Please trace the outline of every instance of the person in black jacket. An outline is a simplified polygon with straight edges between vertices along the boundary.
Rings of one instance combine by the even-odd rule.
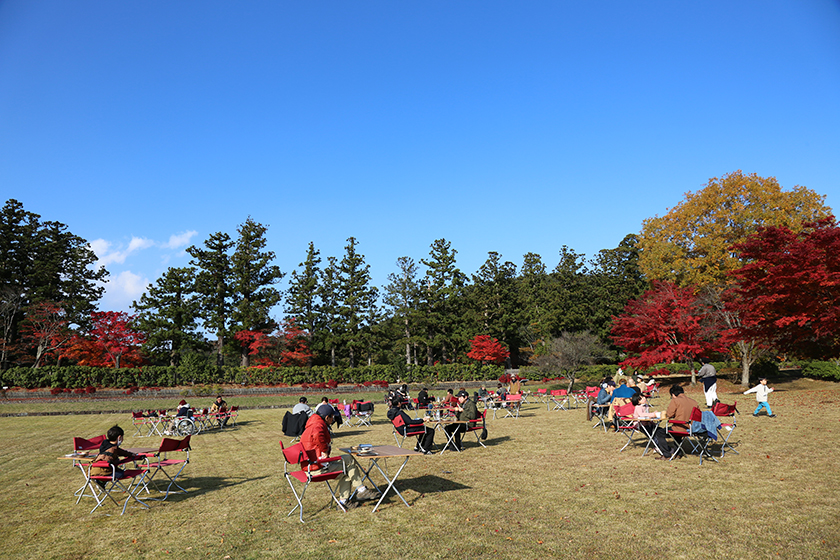
[[[418,435],[416,445],[413,451],[419,451],[425,454],[430,454],[434,443],[434,429],[426,426],[422,419],[413,419],[401,409],[399,399],[392,399],[389,408],[387,415],[390,421],[394,422],[397,417],[403,418],[403,425],[399,427],[395,427],[401,435],[405,435],[407,427],[425,426],[425,431],[423,435]]]

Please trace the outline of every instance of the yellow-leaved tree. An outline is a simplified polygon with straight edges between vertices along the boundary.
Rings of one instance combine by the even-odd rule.
[[[706,187],[696,192],[687,192],[683,201],[663,215],[644,220],[639,240],[640,253],[639,266],[649,280],[665,280],[681,286],[692,286],[705,292],[711,306],[717,308],[726,327],[732,329],[738,327],[738,316],[725,313],[720,297],[729,282],[727,272],[742,267],[742,262],[731,249],[733,245],[743,242],[761,226],[785,226],[796,232],[801,231],[803,224],[832,214],[831,209],[824,204],[825,197],[803,186],[795,186],[785,192],[774,177],[765,178],[738,170],[718,178],[711,178]],[[758,356],[758,348],[753,341],[742,341],[733,346],[733,355],[742,362],[742,384],[749,384],[749,368]]]

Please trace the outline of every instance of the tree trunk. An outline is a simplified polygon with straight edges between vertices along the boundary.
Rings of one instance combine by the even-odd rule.
[[[741,362],[742,368],[741,385],[745,387],[749,386],[750,371],[751,363],[750,357],[746,353],[742,353]]]
[[[250,356],[247,350],[248,349],[243,349],[241,353],[241,367],[250,367]]]

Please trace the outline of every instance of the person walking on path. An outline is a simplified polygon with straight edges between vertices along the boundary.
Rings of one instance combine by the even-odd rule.
[[[758,416],[759,411],[763,408],[765,408],[769,417],[774,418],[776,415],[772,413],[768,403],[768,395],[775,390],[767,385],[767,378],[759,378],[759,384],[752,388],[744,392],[745,395],[751,393],[756,393],[756,399],[758,404],[752,416]]]

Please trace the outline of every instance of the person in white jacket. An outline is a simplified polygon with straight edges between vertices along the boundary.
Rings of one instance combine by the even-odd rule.
[[[753,416],[758,416],[759,411],[763,408],[766,408],[769,417],[775,417],[771,410],[767,401],[769,393],[774,391],[774,389],[767,386],[767,378],[760,378],[758,385],[744,392],[745,395],[751,393],[756,393],[756,398],[758,405],[753,414]]]

